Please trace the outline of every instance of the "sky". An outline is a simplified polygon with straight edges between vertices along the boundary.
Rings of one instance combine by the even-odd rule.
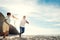
[[[60,33],[60,0],[0,0],[0,10],[6,17],[6,13],[9,12],[10,12],[18,18],[20,19],[14,21],[13,19],[13,21],[16,23],[15,26],[19,32],[19,24],[21,19],[23,15],[26,15],[27,17],[28,22],[29,20],[29,24],[26,24],[25,26],[26,30],[25,28],[25,33],[22,35],[59,35]],[[13,23],[13,25],[14,25],[14,24]],[[18,25],[17,26],[17,24],[18,24]]]

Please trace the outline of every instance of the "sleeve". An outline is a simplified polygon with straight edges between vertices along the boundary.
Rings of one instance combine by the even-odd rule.
[[[8,19],[6,15],[5,19]]]
[[[8,17],[6,16],[4,20],[9,26],[9,23],[7,21]]]
[[[29,23],[26,19],[26,23],[28,23],[29,25]]]
[[[7,15],[3,21],[5,21],[5,23],[7,19]]]

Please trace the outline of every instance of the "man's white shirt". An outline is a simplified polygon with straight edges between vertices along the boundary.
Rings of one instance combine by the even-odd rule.
[[[26,20],[24,19],[22,19],[20,23],[20,25],[21,27],[25,27]]]

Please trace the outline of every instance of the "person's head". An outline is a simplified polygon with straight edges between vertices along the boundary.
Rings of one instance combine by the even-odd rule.
[[[9,12],[8,11],[7,16],[11,16],[11,13]]]
[[[26,16],[23,16],[23,19],[26,19]]]

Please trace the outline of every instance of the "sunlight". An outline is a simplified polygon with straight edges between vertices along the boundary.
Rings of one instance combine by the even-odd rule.
[[[13,21],[13,18],[11,24],[19,31],[20,22],[22,18],[22,16],[25,16],[23,15],[27,16],[27,18],[32,14],[30,14],[34,9],[34,7],[29,5],[19,4],[21,5],[8,5],[4,6],[6,5],[3,6],[6,7],[9,11],[9,12],[13,13],[11,14],[18,18],[19,19],[14,19]],[[17,26],[17,24],[18,24],[18,25]]]

